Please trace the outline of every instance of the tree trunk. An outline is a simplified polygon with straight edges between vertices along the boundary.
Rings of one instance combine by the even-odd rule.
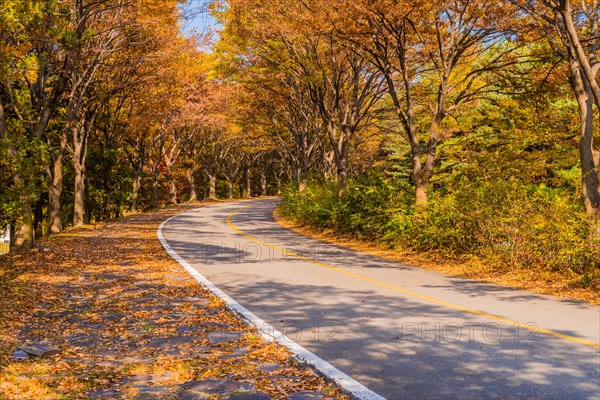
[[[141,186],[142,175],[140,170],[136,172],[136,176],[133,183],[133,198],[132,211],[137,213],[138,211],[139,213],[139,193]]]
[[[593,152],[593,156],[596,168],[597,175],[598,197],[600,200],[600,151],[594,150]],[[600,210],[596,210],[595,220],[592,226],[591,236],[596,238],[600,238]]]
[[[298,188],[299,192],[303,192],[306,188],[306,183],[304,177],[304,175],[301,168],[295,168],[297,169],[293,169],[291,173],[294,180],[294,182],[298,183]]]
[[[417,134],[417,129],[415,121],[415,113],[411,88],[410,79],[406,63],[407,59],[404,53],[400,53],[399,58],[401,69],[403,74],[401,87],[397,88],[394,77],[389,69],[382,69],[387,85],[389,95],[394,105],[396,115],[403,129],[409,144],[411,151],[413,181],[415,186],[415,207],[426,207],[428,203],[428,183],[423,181],[423,171],[421,160],[421,149]]]
[[[418,164],[418,166],[415,170],[415,180],[416,192],[415,207],[426,207],[428,204],[428,191],[430,182],[433,175],[434,174],[435,162],[437,158],[437,147],[439,139],[439,131],[441,123],[443,119],[443,113],[438,110],[442,106],[438,104],[435,114],[432,119],[430,129],[428,147],[426,160],[424,166],[421,165],[420,156],[420,152],[418,153],[418,160],[416,153],[413,159],[414,165]]]
[[[157,210],[159,207],[159,183],[158,174],[155,173],[153,177],[153,200],[154,206]]]
[[[291,175],[293,180],[293,182],[298,183],[301,181],[301,177],[300,168],[294,163],[292,163],[290,167],[291,171]]]
[[[107,220],[111,218],[112,204],[112,183],[110,173],[110,168],[104,168],[103,179],[105,192],[102,209],[102,219]],[[86,213],[87,219],[89,223],[90,211],[86,206]]]
[[[555,20],[559,23],[559,28],[568,39],[564,43],[568,43],[571,61],[571,63],[576,62],[582,79],[585,83],[585,90],[600,109],[600,87],[597,81],[597,71],[594,64],[597,58],[595,41],[598,36],[598,15],[597,4],[595,5],[591,22],[591,32],[592,38],[590,43],[580,40],[574,20],[573,11],[569,0],[563,0],[557,3],[559,4],[558,9],[555,9],[555,15],[558,13],[562,17]],[[586,46],[591,46],[590,56],[586,55]],[[576,20],[580,16],[575,16]]]
[[[33,215],[31,205],[27,196],[24,195],[22,207],[22,216],[20,225],[16,227],[14,236],[13,247],[16,251],[24,251],[32,248],[34,244],[34,234]]]
[[[165,161],[167,169],[169,182],[169,204],[177,204],[178,192],[176,183],[176,179],[174,173],[174,165],[176,157],[173,156],[173,152],[172,150],[170,158],[165,155]]]
[[[51,234],[55,234],[60,233],[63,229],[61,214],[62,210],[61,196],[62,194],[63,174],[64,154],[67,143],[67,136],[66,132],[63,132],[59,151],[51,165],[47,169],[47,180],[49,196],[49,230]]]
[[[598,158],[594,155],[593,140],[594,127],[593,124],[593,108],[594,100],[590,87],[577,63],[571,60],[571,76],[570,83],[575,93],[579,108],[580,116],[580,158],[582,173],[582,196],[585,210],[592,227],[590,235],[594,237],[600,237],[600,184]]]
[[[418,207],[427,207],[428,203],[428,184],[422,181],[421,181],[416,184],[416,193],[415,206]]]
[[[338,190],[338,196],[341,197],[343,196],[346,190],[347,186],[346,182],[347,178],[347,169],[345,166],[346,162],[343,159],[342,162],[343,166],[337,170]]]
[[[43,237],[44,210],[45,205],[43,199],[39,198],[33,209],[33,216],[34,220],[33,225],[34,238],[35,240],[39,239]]]
[[[280,196],[281,194],[281,177],[277,175],[276,177],[277,191],[277,195]]]
[[[8,153],[18,167],[14,177],[14,182],[20,193],[20,202],[22,206],[22,217],[20,225],[15,230],[15,234],[11,236],[15,250],[27,250],[33,247],[34,241],[34,224],[31,204],[24,180],[21,172],[18,152],[14,144],[9,142]],[[2,105],[0,102],[0,138],[7,139],[7,128]]]
[[[252,192],[251,177],[251,173],[249,167],[246,172],[246,197],[251,198],[252,198]]]
[[[177,204],[177,200],[178,194],[177,187],[174,179],[172,177],[170,181],[169,192],[169,204]]]
[[[107,188],[107,191],[104,197],[102,215],[102,219],[107,220],[111,218],[112,206],[112,193],[110,188]],[[89,222],[89,216],[90,218],[89,209],[86,213],[87,219],[86,217],[86,222]],[[86,209],[87,211],[87,206]]]
[[[197,196],[195,180],[194,173],[193,169],[187,169],[186,174],[188,179],[190,191],[190,197],[189,201],[191,202],[195,202],[198,200]]]
[[[333,179],[333,175],[332,172],[334,168],[334,165],[335,155],[333,150],[324,155],[324,172],[323,170],[325,181],[329,181]],[[306,186],[304,183],[303,188],[303,190]]]
[[[207,173],[209,180],[209,198],[212,199],[216,199],[216,176],[215,174]]]
[[[327,125],[327,131],[335,163],[338,186],[338,196],[342,197],[346,190],[347,167],[348,155],[348,147],[349,133],[347,130],[343,129],[339,131],[339,138],[338,135],[338,130],[332,121],[329,121]]]
[[[600,199],[600,150],[592,150],[594,161],[596,167],[598,186],[598,196]]]
[[[348,163],[348,151],[349,141],[352,133],[344,129],[340,133],[340,138],[336,140],[334,135],[335,129],[330,127],[329,132],[330,140],[333,147],[333,151],[336,165],[336,170],[338,185],[338,197],[342,197],[346,190],[346,186]]]
[[[21,190],[20,198],[21,208],[22,206],[21,220],[19,225],[15,227],[14,235],[12,244],[17,252],[31,249],[34,245],[35,237],[33,214],[29,195],[26,190],[23,178],[20,171],[18,171],[15,177],[15,183]],[[16,148],[11,144],[9,147],[9,152],[15,157],[17,157]]]
[[[95,118],[95,112],[92,116],[85,116],[89,118],[87,122],[84,120],[73,125],[72,136],[73,148],[73,152],[72,156],[75,175],[74,200],[74,205],[73,226],[82,226],[86,221],[85,198],[85,177],[87,150],[87,141],[90,127],[88,126]]]
[[[81,164],[77,162],[74,162],[75,178],[74,208],[73,222],[73,226],[80,226],[84,224],[85,220],[85,214],[84,210],[85,204],[85,167]]]
[[[266,173],[264,170],[261,174],[261,196],[267,196],[267,178]]]
[[[229,186],[228,197],[229,199],[233,199],[234,198],[233,193],[233,186],[234,188],[233,179],[230,177],[228,177],[228,188]]]
[[[50,179],[48,186],[49,196],[49,229],[50,233],[55,234],[59,233],[63,230],[61,215],[61,204],[62,182],[62,177],[55,177]]]

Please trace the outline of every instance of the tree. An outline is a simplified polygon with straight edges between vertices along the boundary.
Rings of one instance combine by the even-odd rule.
[[[111,169],[122,167],[123,158],[98,157],[98,153],[120,152],[128,134],[139,135],[144,139],[135,142],[139,155],[136,166],[145,161],[151,136],[163,119],[161,111],[141,119],[139,112],[148,111],[159,103],[177,105],[173,97],[164,96],[157,101],[152,96],[171,93],[170,88],[181,86],[182,78],[176,65],[186,65],[182,60],[186,43],[178,29],[178,0],[138,3],[125,0],[45,0],[41,1],[19,0],[2,2],[0,28],[2,57],[0,61],[0,103],[2,111],[1,154],[13,176],[7,188],[0,193],[3,200],[0,215],[8,222],[16,224],[16,245],[25,248],[32,247],[34,237],[61,231],[70,212],[65,205],[73,205],[73,225],[80,225],[91,216],[90,204],[98,202],[86,199],[87,163],[91,144],[102,148],[91,148],[95,158],[92,171],[104,175],[104,211],[94,215],[108,217],[112,195]],[[70,203],[63,194],[65,176],[74,178],[74,198]],[[141,171],[133,181],[141,187]],[[133,121],[135,128],[123,128]],[[38,181],[45,175],[46,186]],[[98,159],[104,166],[97,169]],[[160,111],[169,107],[155,107]]]
[[[309,107],[302,106],[304,112],[311,110],[317,112],[316,117],[321,120],[335,164],[340,196],[344,193],[348,171],[348,161],[353,142],[360,141],[358,137],[371,122],[372,110],[382,94],[380,89],[382,83],[378,77],[379,73],[352,50],[339,44],[334,36],[323,30],[319,20],[319,13],[303,3],[296,1],[287,1],[282,3],[250,4],[245,0],[229,2],[230,7],[224,18],[229,22],[228,37],[237,51],[247,51],[244,58],[248,64],[237,68],[254,73],[253,81],[263,80],[263,74],[279,74],[285,81],[297,83],[304,87],[295,89],[293,97],[308,101]],[[288,126],[292,125],[299,145],[297,150],[306,153],[296,155],[300,160],[304,159],[306,169],[307,153],[313,151],[306,141],[307,128],[315,125],[315,121],[307,122],[308,113],[298,115],[292,110],[293,114],[283,120]],[[239,10],[246,11],[241,16]],[[303,99],[303,90],[307,96]]]
[[[600,86],[598,82],[598,74],[600,70],[600,62],[598,58],[598,28],[600,5],[599,1],[581,1],[574,4],[568,0],[514,0],[513,2],[527,12],[527,18],[531,18],[535,21],[538,35],[547,39],[554,52],[569,64],[568,80],[578,104],[580,119],[579,123],[580,137],[579,147],[582,178],[582,195],[584,207],[592,225],[591,236],[600,237],[600,152],[594,143],[595,130],[594,123],[594,116],[600,106]]]
[[[461,0],[457,1],[410,2],[385,1],[374,4],[370,1],[354,2],[350,12],[328,13],[339,38],[346,41],[375,66],[383,77],[398,120],[403,129],[410,147],[417,206],[427,206],[429,185],[435,171],[438,148],[448,136],[442,125],[444,119],[465,105],[478,101],[491,91],[498,90],[493,81],[485,79],[485,75],[517,62],[511,55],[514,49],[506,32],[504,22],[510,11],[504,2]],[[424,112],[429,112],[427,134],[421,134],[419,116]]]

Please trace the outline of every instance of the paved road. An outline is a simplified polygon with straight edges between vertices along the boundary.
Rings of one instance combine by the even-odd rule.
[[[320,357],[387,399],[491,398],[566,399],[600,399],[600,307],[536,295],[531,293],[449,276],[388,261],[306,238],[281,227],[274,222],[272,212],[277,203],[276,199],[262,199],[248,202],[229,203],[203,208],[175,218],[166,225],[163,233],[170,246],[193,267],[245,307]]]

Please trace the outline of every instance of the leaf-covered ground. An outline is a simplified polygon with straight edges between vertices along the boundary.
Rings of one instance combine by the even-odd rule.
[[[152,213],[138,215],[100,226],[77,229],[42,241],[34,251],[0,257],[0,399],[80,399],[87,398],[190,399],[219,398],[238,395],[246,391],[255,391],[254,398],[294,399],[319,398],[348,398],[334,386],[315,374],[311,369],[298,364],[283,347],[261,341],[252,330],[228,311],[220,300],[213,297],[196,283],[180,266],[167,256],[156,237],[157,226],[168,217],[184,211],[190,206],[180,206]],[[59,349],[58,354],[18,360],[12,355],[18,348],[41,344]]]

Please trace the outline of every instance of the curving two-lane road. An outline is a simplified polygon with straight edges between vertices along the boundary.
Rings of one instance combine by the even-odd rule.
[[[188,263],[243,306],[307,349],[387,399],[487,398],[570,399],[600,399],[600,307],[538,295],[532,293],[445,275],[380,259],[376,257],[312,240],[283,228],[274,222],[272,212],[279,201],[273,198],[204,207],[174,218],[164,226],[163,235],[170,246]]]

